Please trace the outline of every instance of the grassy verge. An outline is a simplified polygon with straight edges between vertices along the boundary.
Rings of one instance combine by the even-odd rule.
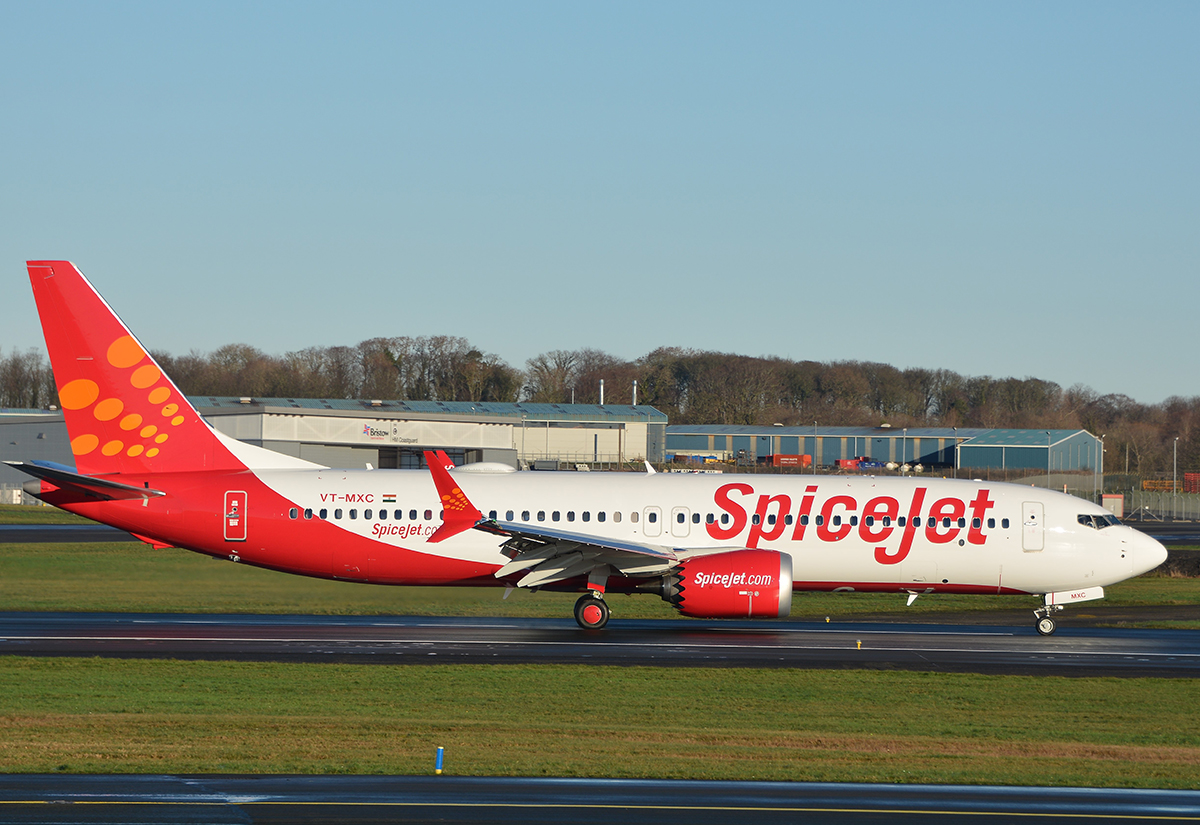
[[[519,616],[568,617],[577,594],[516,592],[505,601],[499,588],[417,588],[372,586],[299,577],[216,560],[180,549],[154,550],[140,543],[82,543],[74,544],[0,544],[0,610],[151,612],[217,612]],[[907,609],[902,595],[808,593],[794,596],[792,619],[806,621],[846,617],[864,618],[887,610],[913,622],[947,613],[1010,611],[1023,623],[1036,600],[1030,597],[926,596]],[[1141,577],[1109,588],[1103,605],[1194,605],[1200,603],[1200,579]],[[667,604],[651,596],[611,597],[615,617],[622,618],[668,618],[678,615]]]
[[[96,524],[92,520],[81,517],[52,506],[38,506],[8,505],[0,504],[0,524]]]
[[[1017,784],[1200,788],[1200,734],[1193,722],[1200,686],[1196,680],[1038,679],[1034,690],[1026,677],[836,671],[616,668],[568,666],[391,666],[0,658],[0,772],[168,772],[429,773],[436,745],[446,747],[448,772],[461,775],[527,775]]]

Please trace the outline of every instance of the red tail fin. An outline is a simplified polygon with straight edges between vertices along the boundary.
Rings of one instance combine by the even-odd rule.
[[[87,474],[166,472],[205,469],[240,469],[245,466],[227,449],[123,323],[73,264],[62,261],[29,261],[28,269],[78,471]]]

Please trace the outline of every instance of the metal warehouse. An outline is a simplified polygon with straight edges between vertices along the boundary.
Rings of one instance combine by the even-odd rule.
[[[326,465],[352,467],[369,463],[378,468],[419,468],[423,449],[440,447],[462,462],[499,461],[515,466],[549,460],[583,464],[605,464],[644,459],[663,461],[667,416],[650,406],[308,399],[261,399],[194,397],[188,399],[216,429],[240,440]]]
[[[665,448],[668,456],[711,457],[724,461],[743,459],[753,461],[776,455],[809,455],[818,466],[835,466],[837,461],[863,457],[877,462],[945,467],[1008,469],[1046,469],[1050,471],[1102,470],[1102,440],[1083,430],[1023,430],[967,428],[930,428],[698,425],[668,425]]]

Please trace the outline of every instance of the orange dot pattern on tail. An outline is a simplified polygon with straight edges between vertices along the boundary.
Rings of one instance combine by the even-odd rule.
[[[103,455],[111,457],[122,453],[131,458],[142,456],[152,458],[160,454],[160,447],[168,440],[157,424],[142,425],[149,420],[171,419],[169,425],[178,426],[185,420],[178,403],[170,403],[173,393],[159,368],[149,361],[146,353],[130,335],[124,335],[114,340],[107,348],[105,357],[109,365],[121,371],[130,390],[115,389],[116,396],[101,399],[101,388],[94,380],[83,378],[70,381],[58,390],[63,409],[84,412],[95,431],[79,434],[71,441],[72,453],[77,456],[87,455],[99,450]],[[112,438],[113,430],[104,428],[105,422],[113,422],[122,430],[120,438]]]

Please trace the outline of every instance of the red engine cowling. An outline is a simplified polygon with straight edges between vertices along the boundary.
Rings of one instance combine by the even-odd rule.
[[[666,580],[663,597],[685,615],[700,618],[783,618],[790,614],[792,591],[792,564],[790,556],[771,550],[746,549],[696,557],[679,565]]]

